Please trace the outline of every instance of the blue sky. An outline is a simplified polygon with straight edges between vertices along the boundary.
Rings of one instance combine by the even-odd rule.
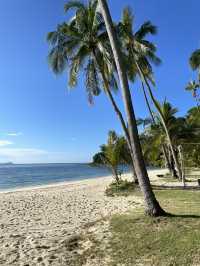
[[[23,0],[0,0],[0,23],[1,27],[0,44],[0,82],[1,86],[0,109],[0,162],[11,161],[19,163],[40,162],[85,162],[90,161],[92,156],[98,149],[99,145],[105,142],[108,129],[114,129],[120,133],[121,129],[107,98],[103,94],[95,99],[94,106],[89,106],[84,88],[84,84],[80,83],[76,89],[69,91],[67,84],[67,75],[55,76],[50,70],[47,63],[48,46],[46,42],[46,34],[55,28],[58,23],[69,18],[64,15],[63,8],[65,1],[61,0],[45,0],[41,1]],[[115,20],[120,18],[122,8],[127,5],[131,6],[135,14],[136,28],[147,20],[151,20],[158,28],[158,35],[153,38],[158,47],[158,54],[163,62],[162,66],[154,69],[157,84],[156,95],[160,100],[166,97],[180,110],[179,114],[184,115],[188,108],[195,105],[191,95],[184,91],[185,84],[194,76],[188,65],[188,59],[192,51],[200,47],[199,8],[200,4],[198,0],[183,1],[179,0],[169,0],[165,1],[157,0],[116,0],[109,2],[112,15]],[[144,117],[148,115],[139,84],[131,85],[134,105],[137,117]],[[120,102],[120,92],[116,99]]]

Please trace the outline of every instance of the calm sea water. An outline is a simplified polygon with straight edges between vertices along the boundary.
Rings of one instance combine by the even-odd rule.
[[[77,164],[34,164],[26,165],[0,165],[0,190],[6,190],[26,187],[43,185],[52,184],[65,181],[70,181],[86,179],[91,178],[101,177],[110,175],[111,173],[107,168],[101,167],[94,167],[87,164]]]

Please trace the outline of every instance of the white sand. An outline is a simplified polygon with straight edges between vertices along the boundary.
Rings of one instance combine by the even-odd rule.
[[[69,253],[67,250],[66,243],[70,236],[81,232],[88,223],[91,223],[115,213],[121,213],[142,205],[143,203],[142,199],[136,196],[122,197],[106,197],[104,193],[106,187],[112,179],[110,176],[105,178],[101,178],[79,181],[58,185],[49,186],[35,189],[31,188],[13,192],[0,194],[0,265],[55,265],[67,265]],[[164,171],[153,170],[150,175],[153,180],[156,181],[155,175]]]

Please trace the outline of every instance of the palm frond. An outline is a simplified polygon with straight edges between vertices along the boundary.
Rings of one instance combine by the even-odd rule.
[[[188,91],[193,91],[200,87],[200,84],[196,83],[196,81],[190,81],[187,85],[185,89]]]
[[[121,19],[123,27],[125,28],[128,33],[132,33],[132,27],[134,19],[134,16],[130,7],[125,7],[123,10],[122,17],[122,21]]]
[[[77,84],[77,78],[80,66],[80,63],[79,58],[74,58],[76,59],[73,59],[70,67],[69,74],[69,82],[68,82],[70,87],[75,87]]]
[[[198,49],[194,51],[191,56],[189,60],[190,65],[193,70],[195,70],[199,68],[200,68],[200,49]]]
[[[55,74],[59,74],[63,72],[65,69],[67,65],[67,60],[68,60],[66,52],[64,49],[59,49],[58,45],[57,47],[53,48],[50,52],[48,56],[48,61],[51,68]]]
[[[47,41],[48,42],[52,45],[55,45],[57,41],[58,37],[58,35],[57,31],[51,31],[53,32],[49,32],[47,35],[47,39],[46,37]]]
[[[68,1],[64,6],[64,11],[67,12],[71,9],[85,9],[85,6],[83,2],[82,1],[74,0],[75,1],[71,0],[73,1]]]
[[[95,63],[93,59],[90,59],[87,66],[86,71],[86,86],[87,90],[88,98],[89,103],[92,104],[93,102],[93,96],[98,96],[100,93],[99,79],[97,69]]]
[[[135,33],[135,37],[138,39],[142,39],[148,35],[148,34],[152,34],[153,35],[157,33],[157,27],[153,25],[150,21],[148,21],[143,24],[142,25],[139,30]]]

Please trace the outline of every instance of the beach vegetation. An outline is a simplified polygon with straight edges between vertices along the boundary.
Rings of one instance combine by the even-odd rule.
[[[132,195],[135,190],[136,186],[134,182],[131,182],[125,179],[125,180],[122,179],[118,182],[113,182],[106,188],[105,192],[106,196],[112,197],[115,196],[127,196]]]
[[[107,143],[100,146],[101,151],[93,156],[93,163],[98,165],[102,165],[108,167],[111,171],[114,178],[117,183],[119,184],[121,177],[121,173],[120,168],[119,170],[120,165],[124,164],[126,160],[131,160],[128,158],[128,154],[130,154],[130,153],[127,147],[127,143],[124,139],[124,138],[118,136],[115,131],[109,131],[108,136]]]

